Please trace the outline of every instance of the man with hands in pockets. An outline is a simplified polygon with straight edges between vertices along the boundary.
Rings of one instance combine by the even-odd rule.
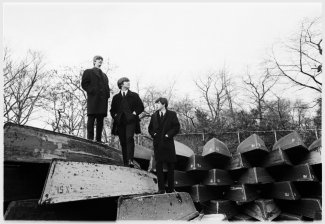
[[[118,80],[117,84],[120,92],[115,95],[112,100],[111,106],[110,113],[113,119],[112,135],[119,135],[120,144],[122,148],[123,161],[125,166],[131,167],[135,167],[136,165],[133,160],[134,158],[134,150],[135,146],[134,139],[134,133],[138,134],[141,133],[139,116],[144,110],[144,106],[142,101],[137,93],[130,91],[130,81],[127,77],[123,77]]]
[[[167,109],[168,105],[168,99],[160,97],[155,102],[157,110],[151,117],[150,123],[148,129],[149,133],[153,139],[154,153],[155,158],[156,162],[156,169],[158,181],[158,193],[165,193],[164,179],[163,168],[163,164],[166,163],[168,168],[168,172],[167,176],[168,182],[168,186],[167,193],[171,193],[175,191],[174,188],[174,172],[176,160],[176,156],[174,140],[174,136],[179,132],[180,128],[180,124],[178,120],[177,116],[175,112]]]

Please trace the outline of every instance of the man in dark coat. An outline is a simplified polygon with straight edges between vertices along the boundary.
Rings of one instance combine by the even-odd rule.
[[[87,139],[94,140],[94,123],[96,119],[96,141],[101,143],[101,138],[103,126],[103,119],[107,116],[108,104],[108,100],[110,96],[110,91],[108,81],[106,74],[102,72],[100,68],[103,62],[103,58],[100,56],[95,56],[93,59],[93,63],[94,67],[91,69],[86,69],[83,74],[82,79],[81,85],[83,89],[87,92],[87,113],[88,117],[87,126]]]
[[[110,113],[114,121],[113,120],[112,135],[119,135],[120,144],[122,148],[123,161],[125,166],[134,167],[135,165],[133,161],[135,144],[134,143],[134,133],[138,134],[141,133],[140,126],[140,122],[139,115],[144,111],[144,107],[143,103],[138,94],[129,90],[130,86],[130,80],[125,77],[121,77],[117,83],[118,87],[121,91],[115,95],[112,100]]]
[[[150,125],[149,123],[148,131],[152,138],[153,138],[154,154],[156,162],[156,168],[158,180],[158,193],[165,193],[164,179],[163,168],[163,163],[167,163],[168,171],[168,176],[167,174],[168,182],[168,193],[174,192],[174,171],[176,159],[176,155],[174,141],[174,136],[179,132],[180,128],[180,124],[177,117],[176,113],[173,111],[167,110],[168,102],[166,98],[160,98],[155,101],[158,110],[151,116]]]

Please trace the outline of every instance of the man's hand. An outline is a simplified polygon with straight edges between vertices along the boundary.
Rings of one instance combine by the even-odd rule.
[[[137,115],[135,111],[132,112],[134,113],[132,114]]]
[[[167,133],[166,135],[164,136],[168,138],[169,137]]]

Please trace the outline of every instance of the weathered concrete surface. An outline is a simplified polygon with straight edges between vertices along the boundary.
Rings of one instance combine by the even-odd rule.
[[[199,215],[189,194],[184,192],[176,192],[178,193],[163,194],[159,194],[142,196],[138,196],[120,197],[118,201],[117,220],[189,220],[194,218]]]
[[[103,144],[98,143],[85,139],[69,135],[57,133],[55,132],[33,127],[19,125],[11,123],[7,123],[4,127],[4,162],[19,162],[42,163],[50,163],[52,159],[59,159],[73,161],[83,161],[118,165],[123,164],[121,152],[118,150]]]
[[[53,204],[57,203],[90,199],[95,198],[101,198],[125,195],[151,193],[158,192],[157,179],[155,175],[142,170],[119,166],[82,162],[73,162],[56,160],[52,162],[41,198],[38,204]]]

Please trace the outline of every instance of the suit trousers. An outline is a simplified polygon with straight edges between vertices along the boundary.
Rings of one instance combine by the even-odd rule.
[[[87,128],[87,139],[93,140],[94,138],[94,125],[96,119],[96,141],[99,141],[100,143],[101,139],[103,126],[104,115],[88,115]]]
[[[123,161],[124,165],[128,165],[128,161],[131,160],[133,160],[134,156],[134,147],[135,149],[134,137],[136,124],[133,122],[134,123],[126,124],[121,124],[117,127],[120,144],[122,148]]]
[[[165,162],[160,161],[156,161],[156,169],[158,181],[158,189],[164,191],[165,189],[165,185],[163,169],[163,163]],[[175,165],[176,164],[167,162],[168,173],[167,174],[168,188],[167,192],[170,193],[174,191],[174,173]]]

